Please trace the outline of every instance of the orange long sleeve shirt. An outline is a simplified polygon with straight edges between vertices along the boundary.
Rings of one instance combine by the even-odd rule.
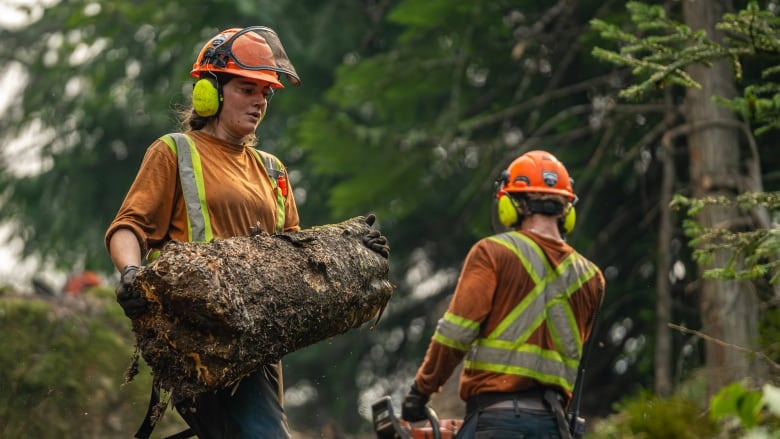
[[[239,148],[201,131],[189,131],[189,135],[195,144],[201,159],[206,197],[214,238],[226,238],[249,235],[250,228],[259,222],[265,231],[273,233],[277,219],[276,196],[264,166],[247,147]],[[163,141],[157,139],[148,148],[137,175],[105,236],[106,248],[113,233],[122,228],[130,229],[138,239],[144,253],[151,249],[159,249],[170,240],[188,241],[187,214],[178,172],[177,157]],[[299,230],[299,218],[291,187],[285,200],[285,232]]]
[[[452,314],[480,323],[479,338],[485,337],[519,304],[535,285],[528,273],[520,262],[517,255],[502,245],[483,238],[471,248],[467,256],[448,310]],[[424,395],[438,392],[468,352],[449,347],[432,339],[422,364],[418,370],[415,380],[418,388]],[[464,401],[478,394],[489,392],[516,392],[541,387],[541,383],[529,377],[479,370],[464,369],[459,383],[459,395]],[[599,271],[581,287],[581,291],[571,296],[570,303],[583,339],[589,338],[594,322],[594,314],[603,299],[605,283],[602,273]],[[575,250],[565,242],[532,233],[520,231],[539,245],[554,268]],[[552,350],[554,345],[549,331],[543,325],[530,336],[529,342]]]

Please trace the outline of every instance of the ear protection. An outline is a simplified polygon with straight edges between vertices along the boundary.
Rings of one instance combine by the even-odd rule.
[[[216,78],[207,77],[199,79],[194,85],[192,95],[193,110],[201,117],[209,117],[217,115],[221,109],[223,98],[220,85]]]
[[[496,204],[498,219],[503,226],[510,228],[517,226],[522,219],[521,214],[525,214],[520,210],[526,210],[520,207],[516,200],[504,191],[499,191],[497,195],[498,199]],[[564,213],[560,225],[563,233],[568,234],[574,229],[576,222],[576,211],[572,203]]]
[[[518,213],[519,207],[514,199],[507,193],[503,191],[499,191],[497,195],[498,199],[496,205],[499,222],[504,226],[508,228],[516,226],[520,220]]]
[[[563,233],[568,234],[574,229],[576,222],[576,211],[573,204],[570,204],[568,209],[564,215],[563,219],[560,225],[563,231]]]

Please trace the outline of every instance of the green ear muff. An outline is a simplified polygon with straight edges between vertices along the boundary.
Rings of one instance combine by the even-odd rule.
[[[573,205],[571,205],[565,215],[563,221],[563,229],[566,234],[568,234],[574,229],[576,221],[576,213],[575,209]]]
[[[514,200],[509,195],[504,192],[498,193],[497,210],[499,222],[506,227],[513,227],[518,221],[518,217],[517,206]]]
[[[215,80],[208,78],[202,78],[197,81],[193,88],[192,97],[193,109],[200,117],[210,117],[218,114],[222,103],[222,96],[218,85]]]

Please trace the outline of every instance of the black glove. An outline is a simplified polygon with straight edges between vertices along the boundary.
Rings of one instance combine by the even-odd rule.
[[[390,249],[386,238],[377,230],[372,230],[364,235],[362,240],[365,246],[374,251],[386,258],[389,258]],[[372,227],[376,219],[375,214],[370,214],[366,217],[365,222]]]
[[[143,315],[147,310],[148,302],[137,289],[133,289],[131,285],[140,267],[129,265],[123,268],[119,283],[116,289],[116,297],[117,301],[122,308],[127,317],[131,319],[135,319]]]
[[[264,229],[264,228],[263,224],[259,221],[257,221],[255,226],[250,227],[248,235],[250,236],[254,236],[269,235]]]
[[[426,409],[426,405],[429,400],[429,396],[421,394],[416,386],[416,383],[413,383],[409,392],[405,398],[402,405],[402,412],[401,414],[403,419],[409,422],[416,422],[428,419]]]

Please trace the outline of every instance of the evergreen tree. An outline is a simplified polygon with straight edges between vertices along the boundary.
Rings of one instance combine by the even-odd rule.
[[[768,280],[775,285],[778,276],[776,227],[771,224],[766,209],[777,210],[777,194],[763,193],[760,150],[771,144],[756,138],[734,115],[742,116],[746,124],[756,124],[754,131],[758,137],[777,127],[777,85],[771,78],[777,68],[775,63],[762,67],[767,55],[778,56],[777,20],[776,15],[751,0],[741,12],[722,14],[716,2],[687,2],[683,10],[686,25],[671,18],[663,6],[629,2],[633,28],[627,29],[595,19],[593,25],[603,36],[620,44],[619,51],[594,48],[595,56],[613,63],[630,67],[639,82],[625,88],[620,94],[627,99],[647,98],[666,86],[682,86],[686,92],[685,124],[668,130],[667,138],[686,136],[690,157],[692,191],[676,197],[675,206],[690,207],[687,213],[694,221],[687,221],[686,232],[691,238],[695,257],[703,269],[701,304],[704,332],[715,338],[737,346],[758,349],[760,298],[766,301],[777,295],[759,283]],[[712,374],[709,381],[711,393],[731,381],[747,376],[762,377],[767,369],[739,351],[716,344],[708,344],[707,365]],[[743,63],[747,62],[750,70],[754,70],[756,55],[761,55],[762,80],[750,78],[743,84]],[[730,93],[734,85],[742,86],[742,98]],[[745,280],[759,280],[757,297],[754,283]]]

